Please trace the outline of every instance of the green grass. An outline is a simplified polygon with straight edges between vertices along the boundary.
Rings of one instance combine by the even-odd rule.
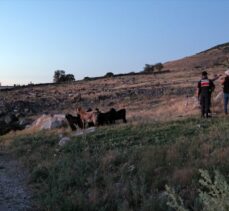
[[[62,148],[58,147],[58,134],[55,135],[45,132],[17,139],[11,144],[11,149],[25,164],[31,172],[31,182],[36,190],[38,202],[43,209],[48,210],[159,210],[169,210],[166,204],[166,198],[164,194],[166,184],[174,188],[184,200],[185,206],[199,211],[201,205],[198,200],[198,184],[199,176],[198,169],[205,169],[211,172],[216,169],[220,171],[228,182],[229,168],[229,121],[223,118],[219,119],[204,120],[192,118],[180,121],[135,125],[120,125],[112,127],[101,127],[94,133],[85,136],[71,138],[73,140]]]

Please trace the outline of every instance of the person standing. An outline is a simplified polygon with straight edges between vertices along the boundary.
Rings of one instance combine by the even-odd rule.
[[[224,111],[227,116],[228,112],[227,107],[229,100],[229,68],[226,72],[225,70],[225,75],[226,75],[223,80],[222,83],[223,87],[224,99]]]
[[[208,75],[206,71],[203,71],[202,74],[202,78],[198,83],[198,99],[200,100],[201,108],[201,117],[205,117],[208,118],[210,117],[208,113],[209,113],[211,102],[211,95],[214,90],[215,86],[212,80],[208,79]]]

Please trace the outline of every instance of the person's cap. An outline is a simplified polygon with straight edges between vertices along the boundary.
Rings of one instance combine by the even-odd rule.
[[[226,75],[229,76],[229,70],[228,68],[225,72]]]
[[[202,74],[202,76],[207,76],[209,74],[205,71],[203,71]]]

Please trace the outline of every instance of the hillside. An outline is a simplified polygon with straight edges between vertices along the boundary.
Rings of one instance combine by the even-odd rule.
[[[227,160],[229,156],[228,137],[228,118],[223,116],[222,98],[217,96],[222,89],[219,81],[215,81],[216,89],[213,95],[212,110],[215,114],[212,119],[200,119],[198,103],[195,97],[195,90],[202,71],[205,70],[209,72],[209,77],[213,78],[215,74],[223,74],[228,65],[229,44],[227,43],[212,48],[189,57],[163,64],[166,71],[156,74],[139,74],[77,81],[73,83],[37,85],[32,85],[4,91],[0,89],[0,122],[10,114],[21,116],[23,120],[35,120],[43,114],[76,114],[76,107],[81,106],[85,108],[98,108],[102,111],[106,111],[113,107],[117,109],[126,108],[127,112],[127,124],[121,123],[96,128],[95,132],[78,136],[68,128],[63,128],[51,130],[37,131],[30,128],[21,131],[11,132],[0,137],[0,157],[7,151],[23,164],[29,171],[28,183],[33,192],[37,210],[144,210],[164,211],[169,209],[166,203],[168,199],[165,190],[165,185],[172,187],[184,200],[185,207],[190,210],[206,210],[203,198],[199,197],[199,169],[206,169],[213,176],[214,170],[218,170],[224,175],[227,182],[229,182],[228,175],[229,166]],[[62,136],[69,138],[69,142],[62,146],[58,144]],[[0,187],[5,187],[4,182],[1,178],[4,173],[0,164]]]
[[[202,69],[206,70],[207,69],[212,70],[216,70],[227,67],[229,66],[229,43],[225,43],[225,44],[218,45],[209,49],[196,54],[196,55],[191,56],[181,59],[174,61],[168,62],[164,64],[165,68],[173,70],[193,71],[195,70]]]
[[[229,123],[227,118],[218,118],[207,120],[193,118],[184,120],[161,123],[134,124],[100,127],[95,133],[77,137],[72,136],[68,133],[64,133],[71,137],[71,141],[62,147],[58,146],[60,131],[49,131],[32,134],[26,134],[16,137],[12,135],[5,136],[5,139],[14,138],[15,139],[10,148],[11,152],[24,163],[31,173],[30,180],[30,186],[32,185],[38,205],[38,210],[107,210],[124,210],[128,211],[135,210],[142,210],[163,211],[170,210],[166,204],[168,200],[165,190],[166,184],[173,188],[184,200],[184,206],[190,210],[209,210],[203,208],[203,201],[198,195],[200,187],[198,182],[200,178],[199,169],[208,170],[212,176],[216,169],[226,176],[228,182],[228,162],[229,152],[228,139],[229,135],[228,130]],[[220,196],[215,202],[220,202]],[[215,189],[222,192],[224,189]],[[208,188],[202,190],[207,192]],[[224,199],[228,202],[228,198]]]
[[[108,78],[104,78],[88,81],[77,81],[71,84],[54,84],[35,86],[30,86],[18,89],[6,91],[0,91],[1,106],[0,104],[1,113],[14,108],[14,102],[19,110],[23,111],[22,107],[26,110],[28,115],[39,115],[45,112],[62,113],[67,112],[74,113],[76,107],[80,105],[86,108],[90,107],[93,108],[97,107],[105,111],[111,107],[120,108],[124,107],[127,109],[129,118],[142,117],[159,120],[169,117],[175,118],[179,116],[196,113],[196,111],[191,111],[184,106],[187,102],[186,96],[193,96],[197,81],[199,80],[201,72],[205,70],[209,72],[209,76],[213,78],[215,74],[223,73],[229,65],[229,44],[227,43],[212,48],[192,56],[175,61],[168,62],[164,64],[164,69],[171,71],[163,74],[148,74],[130,75]]]

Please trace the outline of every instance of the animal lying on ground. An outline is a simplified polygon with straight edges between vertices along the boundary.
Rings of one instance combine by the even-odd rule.
[[[86,112],[83,108],[79,107],[76,110],[77,113],[80,117],[83,123],[83,127],[84,129],[87,122],[88,124],[92,122],[95,125],[97,125],[97,119],[98,113],[94,111],[92,111]]]
[[[65,116],[73,132],[74,131],[78,128],[75,127],[77,126],[81,129],[83,129],[83,123],[79,115],[75,116],[74,116],[70,114],[66,114]]]

